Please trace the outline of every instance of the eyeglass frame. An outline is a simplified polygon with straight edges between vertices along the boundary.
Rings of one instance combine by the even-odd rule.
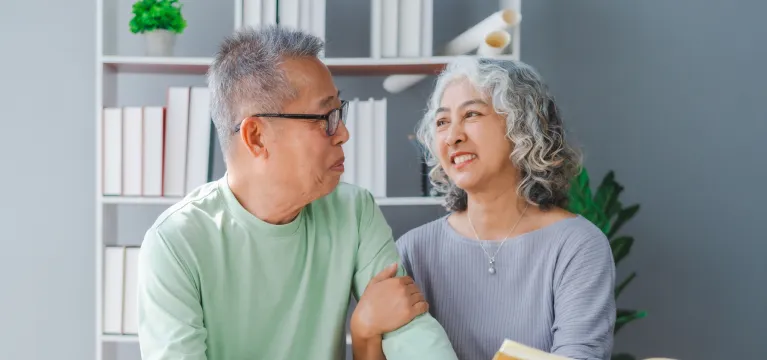
[[[305,120],[321,120],[327,123],[325,134],[328,136],[334,136],[340,123],[346,123],[346,113],[348,109],[349,103],[347,100],[341,100],[341,106],[338,107],[331,110],[325,114],[304,114],[266,113],[249,115],[249,117],[266,117]],[[339,121],[331,130],[331,124],[330,116],[337,111],[339,112]],[[235,127],[234,132],[235,133],[239,132],[241,127],[241,123]]]

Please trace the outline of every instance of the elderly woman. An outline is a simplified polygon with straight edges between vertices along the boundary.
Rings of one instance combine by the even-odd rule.
[[[439,76],[425,116],[419,126],[418,137],[426,149],[432,183],[446,194],[447,215],[410,231],[396,241],[405,266],[429,304],[429,311],[444,327],[460,359],[490,360],[505,338],[549,352],[577,359],[609,359],[612,348],[615,317],[614,288],[614,263],[608,241],[601,231],[586,219],[565,210],[569,181],[580,169],[580,155],[566,141],[561,117],[553,98],[535,70],[521,62],[464,57],[454,62]]]

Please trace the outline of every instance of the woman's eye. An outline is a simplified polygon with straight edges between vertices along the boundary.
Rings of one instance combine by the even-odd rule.
[[[465,115],[466,118],[481,115],[479,112],[473,111],[467,111]]]
[[[436,126],[439,127],[447,123],[447,121],[443,119],[440,119],[436,121]]]

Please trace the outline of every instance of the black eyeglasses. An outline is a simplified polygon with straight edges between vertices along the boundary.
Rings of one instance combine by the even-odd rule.
[[[326,133],[328,136],[332,136],[336,133],[338,126],[342,121],[345,125],[348,106],[348,101],[342,99],[340,107],[333,109],[326,114],[289,114],[271,113],[255,114],[250,116],[255,117],[263,117],[284,118],[304,120],[321,120],[326,122]],[[239,132],[241,124],[238,124],[235,128],[234,133]]]

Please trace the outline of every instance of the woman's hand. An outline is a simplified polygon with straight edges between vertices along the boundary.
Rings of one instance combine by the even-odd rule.
[[[397,271],[396,263],[383,270],[370,280],[353,313],[350,323],[350,329],[353,337],[369,339],[397,329],[411,321],[415,317],[428,311],[428,304],[411,277],[407,276],[401,277],[394,277]]]

